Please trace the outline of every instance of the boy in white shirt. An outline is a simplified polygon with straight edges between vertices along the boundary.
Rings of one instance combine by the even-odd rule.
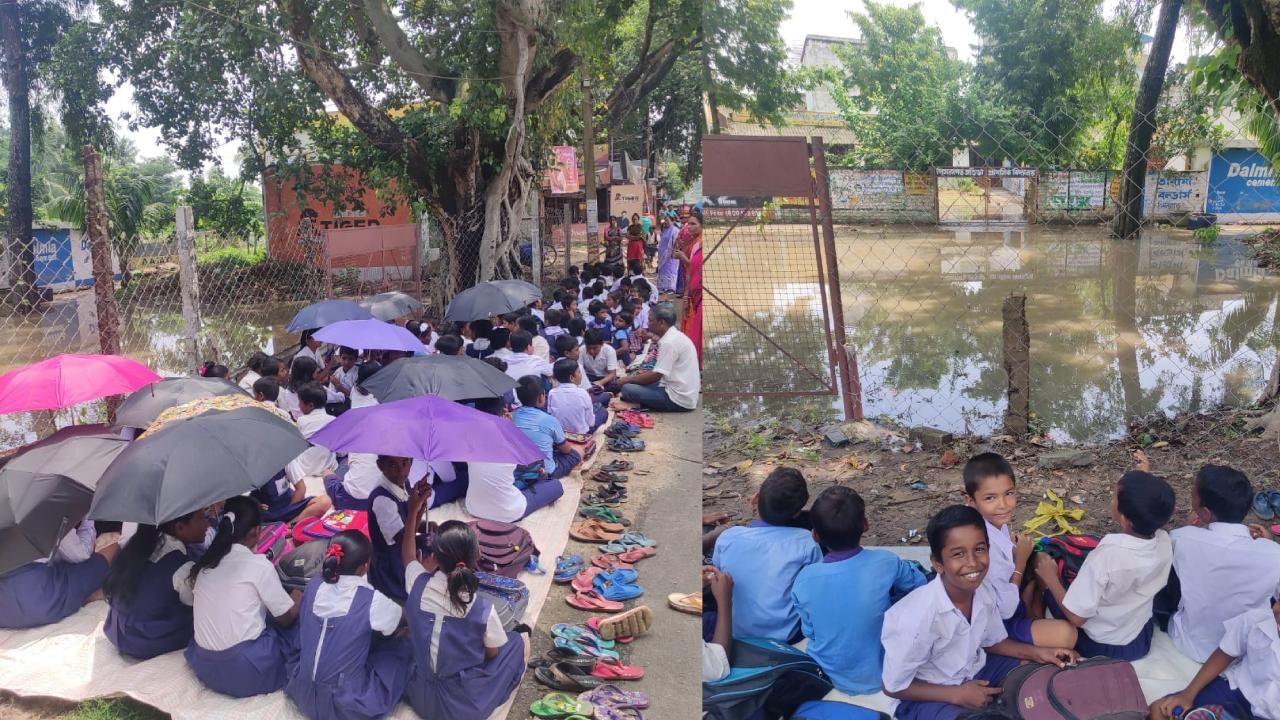
[[[561,357],[553,366],[554,377],[557,383],[548,394],[546,410],[560,422],[565,432],[589,434],[595,431],[608,417],[608,411],[593,402],[590,394],[579,386],[581,371],[576,360]]]
[[[345,397],[349,398],[351,391],[356,383],[358,371],[357,361],[359,354],[355,349],[343,346],[339,350],[338,355],[340,363],[338,368],[330,374],[330,384],[333,390]]]
[[[1172,563],[1172,545],[1168,534],[1160,528],[1170,520],[1175,506],[1175,492],[1164,479],[1139,470],[1133,470],[1120,477],[1111,502],[1112,517],[1123,532],[1107,534],[1086,558],[1069,590],[1065,588],[1058,574],[1056,562],[1047,554],[1041,553],[1035,560],[1035,573],[1048,593],[1051,610],[1082,630],[1075,648],[1086,657],[1103,656],[1132,661],[1147,656],[1154,632],[1153,599],[1166,585]]]
[[[885,652],[882,677],[884,693],[894,699],[894,717],[905,720],[954,720],[972,710],[981,710],[1000,693],[1001,681],[1021,660],[1063,666],[1080,658],[1075,651],[1065,648],[1040,648],[1008,638],[993,591],[983,583],[989,567],[987,527],[981,515],[971,507],[955,505],[943,509],[929,521],[926,531],[936,578],[913,591],[886,612],[881,638]]]

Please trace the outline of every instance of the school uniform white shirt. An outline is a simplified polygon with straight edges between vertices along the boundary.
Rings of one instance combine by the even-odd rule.
[[[1170,623],[1169,633],[1176,647],[1186,656],[1202,664],[1222,640],[1224,621],[1256,608],[1270,608],[1271,598],[1280,597],[1280,545],[1268,539],[1253,539],[1245,524],[1214,522],[1205,527],[1185,526],[1170,532],[1173,550],[1173,567],[1179,578],[1182,591],[1181,602]]]
[[[226,650],[242,642],[258,638],[265,629],[267,613],[276,618],[293,608],[293,600],[284,589],[274,566],[265,556],[255,554],[246,546],[236,543],[216,567],[202,570],[196,580],[193,592],[194,639],[201,648],[212,651]]]
[[[420,605],[420,611],[433,614],[435,622],[431,636],[430,658],[433,668],[437,665],[442,624],[445,617],[456,618],[465,618],[470,609],[471,603],[467,604],[461,612],[455,608],[448,592],[446,572],[440,571],[431,575],[422,594]],[[491,604],[485,630],[484,643],[485,648],[501,648],[507,643],[508,637],[495,608]],[[411,590],[418,577],[427,572],[421,563],[415,560],[406,565],[406,588]],[[406,608],[410,613],[414,610]]]
[[[288,464],[285,469],[287,478],[295,483],[308,476],[319,476],[337,467],[337,461],[334,452],[325,447],[313,445]],[[316,408],[309,413],[298,418],[297,423],[298,428],[303,437],[309,439],[335,419],[322,408]]]
[[[1125,645],[1136,638],[1151,618],[1154,596],[1166,585],[1172,562],[1172,544],[1168,533],[1158,529],[1153,538],[1146,539],[1120,533],[1106,534],[1086,559],[1063,599],[1062,607],[1087,620],[1080,628],[1095,642],[1111,645]]]
[[[1270,608],[1257,608],[1226,621],[1220,648],[1226,654],[1237,659],[1223,674],[1231,688],[1239,690],[1249,702],[1254,718],[1280,718],[1280,653],[1280,634],[1275,617]]]
[[[468,466],[468,486],[464,503],[467,511],[478,518],[504,522],[515,522],[524,516],[527,505],[527,500],[514,483],[515,464],[504,463],[470,462]]]
[[[337,583],[322,582],[317,590],[311,611],[315,616],[322,619],[346,617],[360,587],[369,587],[373,592],[370,606],[369,621],[371,630],[387,635],[392,635],[399,625],[402,614],[401,608],[392,600],[372,587],[363,576],[351,575],[338,576]]]
[[[253,393],[253,386],[256,381],[262,377],[260,374],[252,370],[248,370],[241,378],[238,384],[240,388],[250,393]]]
[[[550,363],[550,346],[547,340],[540,335],[537,335],[533,337],[530,349],[531,354],[545,362]]]
[[[565,432],[579,433],[583,434],[588,433],[595,420],[594,407],[589,393],[577,385],[561,384],[551,389],[547,398],[547,411],[560,422]]]
[[[546,360],[526,352],[512,353],[510,358],[506,360],[508,366],[506,371],[507,375],[516,380],[528,375],[551,376],[553,372],[552,365]]]
[[[643,303],[640,310],[633,318],[633,326],[637,329],[647,329],[650,313],[650,303]]]
[[[382,541],[387,545],[395,545],[395,537],[405,526],[395,502],[389,498],[381,496],[373,501],[370,510],[376,517],[383,536]],[[394,497],[403,502],[409,499],[408,491],[404,488],[399,487],[387,480],[385,476],[379,473],[378,485],[386,488]],[[379,538],[371,538],[376,543]]]
[[[280,387],[276,403],[279,409],[289,414],[292,419],[296,420],[302,415],[299,401],[297,395],[293,391],[286,387]]]
[[[504,347],[503,348],[499,348],[492,353],[491,357],[495,357],[500,359],[509,364],[511,360],[515,355],[515,354],[510,348]]]
[[[969,619],[952,603],[939,577],[910,593],[886,612],[882,632],[882,644],[885,651],[882,674],[884,690],[898,693],[916,680],[938,685],[956,686],[973,679],[986,663],[986,649],[1008,638],[993,593],[986,585],[980,585],[975,592]],[[893,700],[889,711],[892,716],[900,701]]]
[[[654,371],[662,375],[660,386],[666,389],[668,397],[676,404],[688,409],[693,409],[697,406],[701,379],[696,350],[690,338],[673,326],[663,334],[660,340]]]
[[[983,582],[994,594],[1001,617],[1007,619],[1013,616],[1017,609],[1020,599],[1019,588],[1017,584],[1008,581],[1015,570],[1013,539],[1008,525],[999,528],[984,520],[989,538],[989,568]]]
[[[331,384],[335,390],[340,393],[350,393],[356,383],[358,377],[359,367],[354,365],[349,371],[341,367],[339,367],[330,374]]]
[[[580,351],[579,361],[581,366],[592,376],[601,377],[618,370],[618,361],[616,351],[608,342],[602,344],[598,353],[593,357],[585,347]]]
[[[299,350],[295,354],[291,360],[290,365],[300,357],[308,357],[315,361],[318,367],[324,368],[325,364],[322,355],[325,348],[323,344],[314,350],[308,347],[304,346]]]

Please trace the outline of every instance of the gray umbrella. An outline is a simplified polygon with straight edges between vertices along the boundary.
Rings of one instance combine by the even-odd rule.
[[[463,356],[435,355],[397,360],[384,367],[363,383],[363,387],[373,394],[381,403],[426,395],[437,395],[454,401],[500,396],[516,387],[516,381],[486,362]]]
[[[296,314],[287,327],[287,332],[294,333],[310,329],[317,329],[342,320],[361,320],[373,318],[371,312],[354,301],[330,299],[318,302],[303,308]]]
[[[385,292],[363,299],[359,304],[369,310],[375,318],[385,321],[390,321],[419,311],[422,307],[422,303],[412,296],[402,292]]]
[[[147,386],[128,396],[117,411],[117,425],[145,429],[166,409],[200,398],[228,395],[249,395],[236,384],[224,378],[180,377],[165,379]]]
[[[88,516],[96,520],[160,524],[219,501],[261,487],[310,445],[293,424],[262,408],[247,407],[224,412],[212,411],[191,418],[174,421],[132,443],[105,471],[99,482]]]
[[[457,294],[446,308],[445,319],[452,322],[477,320],[516,311],[541,298],[542,292],[536,285],[520,280],[501,280],[480,283]]]
[[[64,428],[41,441],[29,446],[8,461],[0,471],[0,575],[35,559],[49,557],[64,535],[81,522],[90,507],[94,488],[106,468],[130,443],[103,425],[83,425]]]

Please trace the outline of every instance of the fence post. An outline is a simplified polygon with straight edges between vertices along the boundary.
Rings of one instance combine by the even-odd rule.
[[[571,200],[565,200],[563,204],[563,226],[565,241],[565,250],[564,273],[567,277],[571,266],[572,245],[571,241],[572,235],[572,211],[573,205]]]
[[[176,211],[176,220],[175,229],[179,263],[180,287],[184,332],[183,343],[190,371],[194,373],[199,369],[201,362],[198,340],[201,327],[198,274],[196,260],[193,212],[191,206],[179,206]]]
[[[1029,356],[1030,335],[1026,315],[1026,296],[1022,294],[1011,294],[1004,299],[1002,310],[1003,332],[1002,337],[1003,365],[1008,377],[1007,396],[1007,406],[1004,421],[1005,432],[1016,437],[1025,436],[1029,430],[1030,401]]]
[[[825,250],[834,336],[837,352],[835,357],[841,380],[841,393],[846,422],[863,420],[860,384],[851,372],[850,359],[845,332],[842,299],[834,233],[832,204],[828,173],[825,161],[824,145],[822,137],[814,136],[811,140],[813,152],[816,186]]]
[[[538,212],[540,190],[529,194],[530,206],[529,210],[531,218],[531,250],[530,265],[532,272],[533,285],[542,288],[542,247],[540,227],[541,219]]]
[[[114,274],[112,264],[112,251],[109,235],[102,170],[98,154],[93,144],[85,144],[82,149],[82,158],[85,174],[86,212],[86,226],[89,239],[100,350],[101,354],[119,354],[119,317],[115,295]],[[107,419],[109,424],[114,424],[119,397],[107,397]]]

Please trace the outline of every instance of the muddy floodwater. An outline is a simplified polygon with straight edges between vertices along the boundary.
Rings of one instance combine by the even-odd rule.
[[[865,415],[955,431],[998,432],[1005,405],[1006,376],[1001,364],[1001,304],[1010,293],[1024,293],[1031,338],[1031,405],[1039,427],[1059,442],[1096,443],[1124,435],[1130,419],[1251,402],[1266,381],[1280,336],[1280,280],[1257,268],[1238,236],[1225,233],[1215,244],[1201,244],[1188,231],[1155,229],[1133,242],[1110,240],[1104,227],[1056,228],[1037,227],[989,231],[868,227],[837,227],[837,250],[846,334],[858,361]],[[716,247],[725,228],[707,227],[712,252],[705,264],[706,390],[821,393],[832,386],[823,327],[824,309],[809,228],[792,226],[739,227]],[[712,398],[707,404],[742,414],[773,413],[804,400],[775,396],[762,403]],[[818,395],[808,401],[838,408],[836,397]]]

